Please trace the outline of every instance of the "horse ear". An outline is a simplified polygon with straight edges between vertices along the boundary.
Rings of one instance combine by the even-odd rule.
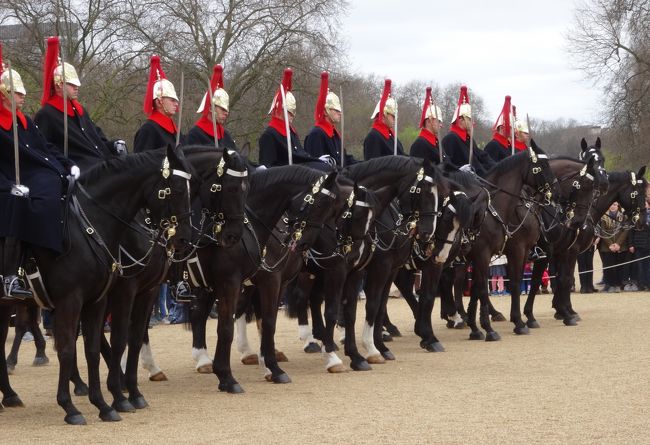
[[[581,144],[581,148],[583,152],[587,150],[588,149],[588,145],[585,139],[586,138],[582,138],[580,144]]]
[[[601,141],[600,137],[597,137],[595,144],[595,147],[599,149],[600,151],[601,147]]]
[[[337,171],[333,171],[332,173],[328,174],[328,175],[323,183],[323,186],[330,188],[336,180],[338,173]]]
[[[250,155],[250,143],[247,141],[239,151],[240,155],[246,158],[248,158]]]
[[[224,148],[223,153],[223,155],[222,155],[225,162],[230,162],[231,156],[229,153],[229,150],[226,148]]]
[[[639,170],[637,174],[637,177],[641,178],[645,177],[646,171],[646,167],[644,164]]]
[[[539,148],[533,138],[530,139],[531,148],[536,152],[540,149]]]

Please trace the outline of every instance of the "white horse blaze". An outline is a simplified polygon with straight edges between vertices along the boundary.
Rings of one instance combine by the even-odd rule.
[[[439,254],[435,258],[436,263],[445,263],[449,255],[452,244],[455,238],[457,232],[460,226],[457,218],[454,216],[453,223],[453,229],[449,234],[446,242]]]
[[[381,355],[377,348],[375,347],[373,333],[374,335],[374,325],[370,325],[367,321],[365,321],[362,334],[362,340],[364,347],[368,353],[368,357],[372,356]]]

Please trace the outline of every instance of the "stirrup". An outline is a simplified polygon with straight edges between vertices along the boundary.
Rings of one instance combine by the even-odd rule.
[[[196,297],[191,291],[190,285],[185,281],[179,281],[176,286],[174,296],[176,301],[180,303],[189,303],[193,301]]]
[[[12,275],[4,278],[4,298],[11,300],[25,300],[23,299],[33,298],[33,294],[25,285],[21,278],[16,275]]]
[[[529,255],[529,260],[534,261],[535,261],[547,258],[547,256],[543,249],[542,250],[538,245],[534,246]]]

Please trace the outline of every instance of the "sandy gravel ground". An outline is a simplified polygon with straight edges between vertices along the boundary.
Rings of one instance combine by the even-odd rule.
[[[441,353],[425,353],[412,331],[412,317],[404,300],[390,299],[389,313],[405,335],[389,345],[398,359],[363,373],[326,374],[320,354],[303,354],[295,322],[280,316],[277,344],[291,359],[283,366],[294,382],[285,386],[265,382],[260,368],[241,365],[234,355],[232,369],[247,393],[238,396],[218,393],[216,376],[196,374],[190,354],[191,335],[179,326],[157,326],[150,331],[156,359],[171,380],[164,383],[149,382],[145,370],[140,373],[142,390],[151,407],[133,414],[123,414],[123,422],[109,424],[99,421],[96,410],[85,397],[74,399],[88,421],[87,427],[73,427],[63,424],[64,413],[56,404],[55,395],[58,367],[52,345],[48,342],[49,367],[29,367],[34,353],[33,343],[24,343],[12,384],[27,406],[23,409],[5,409],[0,415],[3,443],[209,443],[399,443],[649,443],[650,349],[644,324],[650,319],[650,293],[574,295],[574,305],[584,319],[578,327],[567,327],[553,319],[549,295],[538,296],[537,317],[543,327],[527,336],[514,336],[511,323],[495,323],[503,341],[492,343],[468,341],[468,331],[449,330],[436,318],[434,328],[448,351]],[[495,298],[497,308],[508,314],[509,298]],[[211,319],[209,345],[215,345],[214,323]]]

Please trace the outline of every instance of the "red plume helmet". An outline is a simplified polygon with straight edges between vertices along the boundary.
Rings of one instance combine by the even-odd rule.
[[[506,135],[510,135],[512,128],[511,115],[512,117],[513,108],[511,102],[511,96],[506,95],[503,107],[501,113],[498,117],[493,127],[493,131],[496,131],[499,126],[504,126],[504,128]]]
[[[150,69],[148,81],[146,89],[144,101],[143,106],[143,110],[145,114],[150,115],[154,110],[154,106],[153,102],[155,98],[153,96],[153,92],[154,86],[157,81],[162,79],[166,79],[166,75],[162,69],[159,56],[153,55],[150,60]]]
[[[325,113],[325,106],[328,92],[329,88],[329,74],[326,72],[321,72],[321,80],[318,99],[316,103],[314,117],[316,123],[317,123],[324,119]]]
[[[390,79],[385,79],[384,89],[383,90],[378,107],[378,112],[375,117],[375,121],[382,121],[384,112],[384,109],[391,92],[391,87],[392,83]]]
[[[463,85],[460,89],[460,93],[458,103],[453,116],[452,120],[452,124],[457,120],[459,116],[466,116],[471,117],[471,110],[470,99],[468,94],[468,90],[467,86]]]
[[[426,118],[427,111],[432,104],[432,98],[431,96],[432,88],[427,86],[426,91],[425,97],[421,118],[419,127],[423,129]]]
[[[54,36],[47,39],[47,45],[44,63],[43,84],[43,92],[41,100],[41,105],[44,106],[51,97],[55,95],[54,86],[54,71],[59,64],[59,36]]]
[[[281,84],[284,90],[285,95],[287,98],[287,110],[290,112],[295,113],[295,99],[292,94],[288,94],[292,91],[292,78],[293,72],[290,68],[286,68],[283,74],[283,78]],[[280,111],[283,110],[282,94],[279,87],[274,97],[269,114],[271,114],[276,111]],[[290,109],[293,108],[293,111]]]
[[[207,91],[204,97],[201,105],[199,111],[203,116],[207,116],[211,110],[211,106],[209,101],[214,94],[217,89],[223,88],[223,69],[222,65],[218,64],[213,66],[213,71],[210,83],[210,91]]]

